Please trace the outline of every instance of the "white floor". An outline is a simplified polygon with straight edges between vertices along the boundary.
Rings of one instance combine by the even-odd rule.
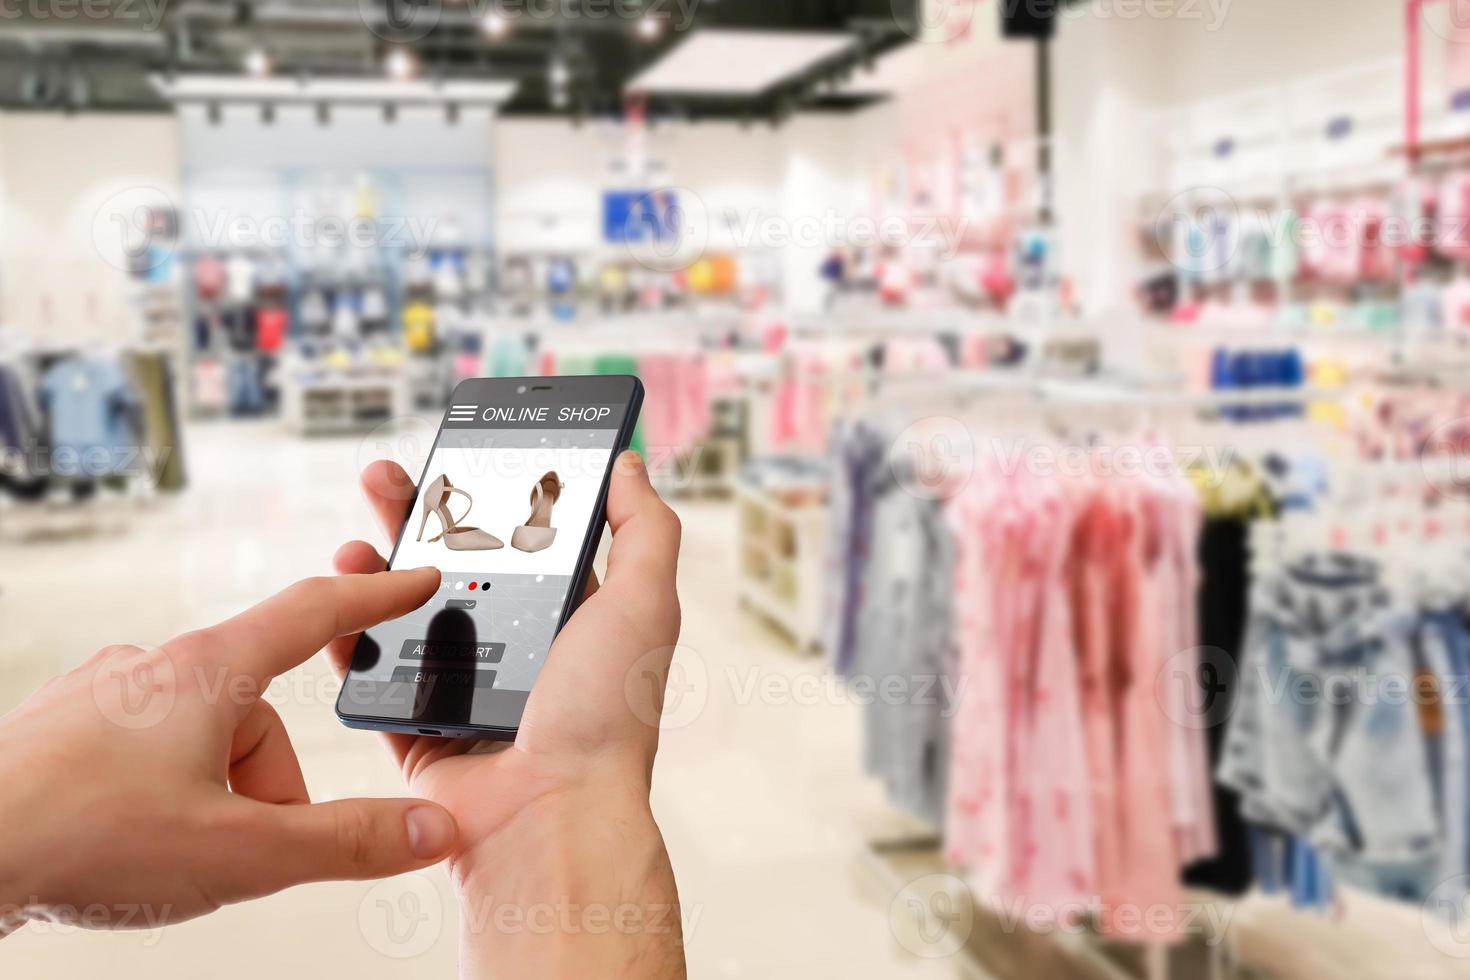
[[[905,952],[889,926],[889,899],[860,869],[865,834],[886,832],[894,819],[876,786],[860,775],[858,713],[848,705],[771,703],[747,697],[749,679],[822,671],[737,611],[732,595],[734,521],[727,505],[681,505],[686,531],[681,577],[686,622],[683,642],[706,670],[708,702],[691,723],[666,735],[657,776],[656,807],[673,855],[690,930],[691,975],[702,977],[953,977],[955,961],[922,961]],[[357,466],[376,455],[374,440],[300,441],[270,426],[215,424],[189,430],[190,487],[184,495],[141,512],[123,510],[87,533],[75,533],[75,518],[56,519],[46,540],[17,543],[17,536],[37,528],[10,511],[0,512],[0,712],[6,711],[49,674],[66,669],[109,642],[149,644],[230,614],[302,576],[324,572],[337,544],[352,537],[374,537],[371,519],[355,488]],[[99,935],[29,929],[0,943],[0,975],[8,977],[216,978],[305,977],[453,977],[455,970],[454,908],[444,876],[435,872],[424,909],[432,914],[410,944],[387,940],[377,919],[379,900],[398,901],[419,883],[314,885],[158,933]],[[373,737],[345,730],[333,719],[325,666],[313,661],[279,701],[316,798],[398,793],[398,780]]]

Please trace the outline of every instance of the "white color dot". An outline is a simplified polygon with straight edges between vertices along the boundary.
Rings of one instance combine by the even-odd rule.
[[[465,583],[462,581],[456,582],[454,587],[457,591],[465,589]]]
[[[518,619],[514,620],[512,625],[518,627],[520,623]]]
[[[539,583],[543,582],[545,577],[544,575],[537,575],[535,582]]]

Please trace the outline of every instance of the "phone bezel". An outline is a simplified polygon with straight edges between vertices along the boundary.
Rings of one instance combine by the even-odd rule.
[[[613,468],[619,455],[631,446],[644,398],[644,386],[636,376],[599,375],[591,376],[468,379],[456,387],[449,404],[461,404],[474,400],[477,405],[534,393],[554,392],[558,400],[566,403],[627,401],[628,407],[618,431],[615,447],[598,493],[590,530],[584,538],[572,578],[570,596],[555,630],[558,635],[581,604],[606,524],[606,505]],[[350,667],[336,701],[335,712],[342,723],[348,728],[450,738],[468,737],[489,740],[513,740],[520,729],[462,724],[444,725],[428,720],[409,721],[357,715],[343,710],[342,699],[352,678]],[[450,417],[447,409],[405,511],[388,563],[391,569],[413,516],[413,509]]]

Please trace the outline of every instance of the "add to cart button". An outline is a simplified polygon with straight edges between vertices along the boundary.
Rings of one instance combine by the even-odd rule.
[[[502,661],[506,650],[506,643],[481,643],[457,641],[422,640],[409,640],[404,642],[399,655],[401,660],[473,665],[478,664],[497,664]]]

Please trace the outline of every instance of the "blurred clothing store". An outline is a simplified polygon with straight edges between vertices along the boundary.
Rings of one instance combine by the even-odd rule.
[[[44,0],[0,12],[0,713],[112,642],[146,645],[227,617],[301,577],[326,573],[343,541],[382,541],[357,479],[369,462],[392,458],[418,479],[456,386],[468,378],[635,374],[648,392],[634,445],[683,523],[683,631],[663,715],[653,803],[679,879],[691,976],[730,978],[1462,978],[1470,974],[1470,0],[909,0],[613,2],[177,0],[162,5]],[[13,977],[449,977],[457,969],[453,890],[438,868],[433,941],[406,944],[370,924],[393,882],[311,885],[182,926],[134,933],[32,928],[0,941],[0,972]],[[316,800],[402,792],[374,737],[337,724],[330,670],[314,660],[272,690]]]

